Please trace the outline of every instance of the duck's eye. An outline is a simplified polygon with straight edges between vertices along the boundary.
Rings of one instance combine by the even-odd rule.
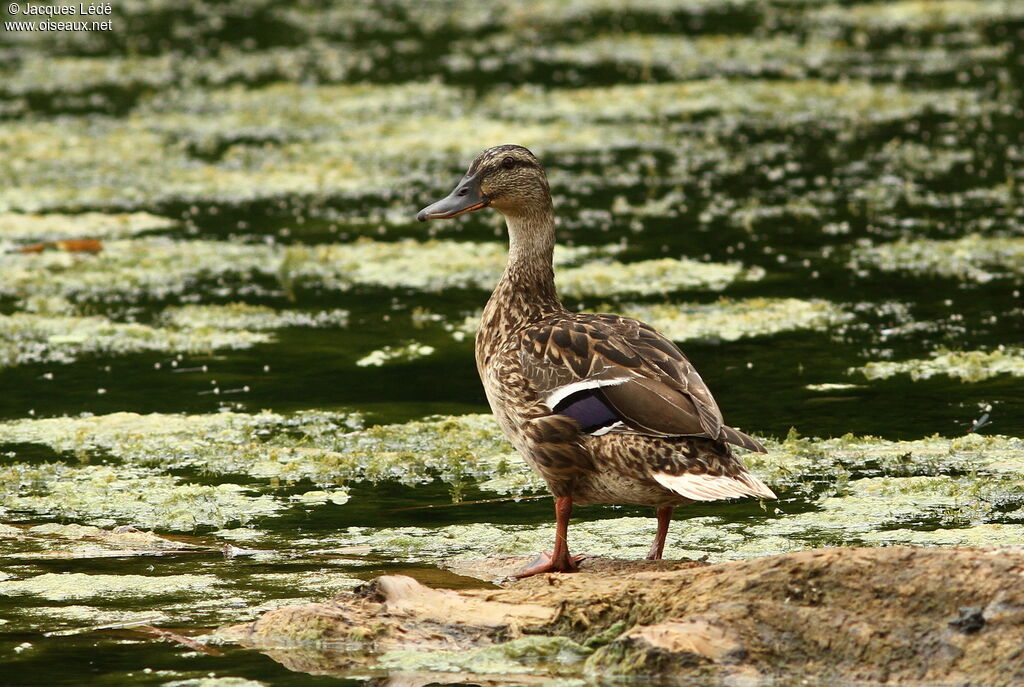
[[[516,165],[516,161],[511,157],[507,157],[502,160],[501,166],[505,169],[513,169]]]

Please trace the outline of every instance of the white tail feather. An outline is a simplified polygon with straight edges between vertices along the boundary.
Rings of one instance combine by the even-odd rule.
[[[774,492],[765,484],[749,473],[742,473],[734,478],[729,476],[687,473],[679,475],[672,475],[665,473],[653,473],[654,479],[664,487],[688,499],[696,501],[710,501],[746,497],[750,496],[776,499]]]
[[[545,400],[545,405],[553,409],[561,401],[568,396],[583,390],[600,388],[600,387],[617,385],[629,381],[631,377],[625,375],[624,377],[601,379],[602,378],[590,378],[571,383],[555,389],[549,394]]]
[[[621,421],[617,421],[605,427],[599,429],[590,433],[591,436],[601,436],[613,430],[621,429],[621,428],[626,426]]]

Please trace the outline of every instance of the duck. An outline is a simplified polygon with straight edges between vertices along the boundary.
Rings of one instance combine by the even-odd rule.
[[[680,348],[645,322],[619,315],[572,312],[563,306],[556,291],[553,263],[556,220],[547,176],[537,157],[524,146],[508,144],[489,148],[476,158],[451,193],[417,213],[418,221],[449,219],[490,207],[504,215],[509,243],[507,263],[483,311],[475,341],[475,358],[485,395],[500,428],[529,466],[542,477],[554,498],[555,536],[552,551],[542,553],[512,577],[576,572],[585,556],[569,554],[568,528],[574,504],[625,504],[653,507],[658,525],[647,559],[661,560],[675,507],[688,503],[743,498],[776,498],[772,490],[748,470],[731,446],[761,453],[767,451],[758,440],[726,424],[711,391]]]

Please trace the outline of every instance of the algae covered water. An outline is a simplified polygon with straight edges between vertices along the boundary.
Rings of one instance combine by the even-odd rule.
[[[284,605],[326,599],[385,572],[402,572],[434,585],[485,585],[447,571],[444,562],[533,553],[550,545],[552,502],[493,425],[473,363],[472,342],[481,308],[504,263],[501,217],[480,212],[449,223],[418,224],[414,212],[448,191],[481,149],[510,141],[531,147],[548,170],[560,223],[555,264],[560,292],[569,307],[639,316],[677,341],[705,377],[730,423],[764,440],[771,452],[746,459],[780,500],[693,505],[677,512],[665,556],[730,560],[829,545],[1022,545],[1024,441],[1024,126],[1024,5],[1006,0],[871,2],[654,0],[504,3],[137,2],[113,2],[110,30],[54,32],[4,26],[0,34],[0,573],[0,655],[5,684],[280,685],[390,678],[415,681],[593,681],[585,653],[548,653],[537,647],[471,664],[354,652],[342,662],[263,653],[206,641],[215,629]],[[571,530],[574,550],[607,557],[643,558],[655,525],[646,510],[609,506],[578,509]]]

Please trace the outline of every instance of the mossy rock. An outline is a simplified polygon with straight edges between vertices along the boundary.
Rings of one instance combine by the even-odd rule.
[[[275,657],[299,647],[322,646],[317,670],[345,676],[376,667],[416,674],[421,671],[485,674],[497,666],[506,673],[531,673],[533,664],[564,675],[653,679],[662,677],[769,680],[799,675],[832,681],[913,681],[972,684],[1012,685],[1024,678],[1018,647],[1024,640],[1024,593],[1017,581],[1024,554],[1016,550],[893,548],[823,549],[730,563],[665,570],[662,563],[639,562],[613,571],[597,560],[574,575],[544,575],[508,584],[502,589],[451,591],[429,589],[404,576],[382,577],[358,593],[339,596],[329,603],[294,606],[269,613],[252,623],[223,629],[220,637],[265,651]],[[341,639],[351,651],[369,651],[371,658],[354,670],[351,658],[332,657],[329,647]],[[587,642],[601,636],[595,651]]]

